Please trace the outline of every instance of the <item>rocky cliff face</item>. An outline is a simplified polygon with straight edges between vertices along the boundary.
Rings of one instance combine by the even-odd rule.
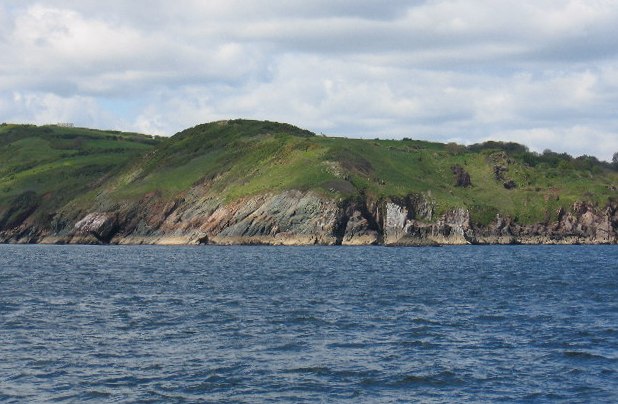
[[[476,237],[476,243],[494,243],[551,244],[616,244],[618,240],[618,204],[611,203],[604,207],[597,207],[588,203],[576,202],[568,212],[561,208],[558,212],[558,220],[554,222],[523,226],[516,223],[510,218],[497,217],[496,221],[486,228],[478,229]]]
[[[408,207],[389,202],[385,206],[386,214],[384,231],[385,237],[385,244],[390,245],[458,244],[469,244],[474,241],[473,231],[470,224],[470,219],[469,212],[465,209],[455,209],[448,212],[434,222],[428,222],[414,216],[414,211]]]
[[[488,226],[476,226],[471,222],[470,213],[466,208],[452,209],[437,217],[431,195],[411,195],[405,198],[372,201],[363,197],[350,201],[336,201],[311,192],[289,191],[245,198],[229,203],[195,190],[172,201],[166,200],[156,193],[147,194],[140,200],[131,204],[107,206],[98,203],[91,211],[58,212],[46,222],[34,221],[31,208],[10,207],[4,210],[4,226],[0,233],[0,242],[29,243],[197,244],[341,245],[370,245],[374,244],[397,245],[470,244],[576,244],[616,244],[618,240],[618,205],[614,203],[601,207],[586,203],[576,203],[568,210],[560,209],[555,222],[521,226],[510,218],[498,216]]]

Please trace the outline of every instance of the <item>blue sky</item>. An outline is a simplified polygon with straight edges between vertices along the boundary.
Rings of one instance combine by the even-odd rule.
[[[238,117],[286,121],[316,132],[351,137],[412,138],[469,144],[490,139],[516,141],[542,152],[546,148],[575,155],[588,154],[607,160],[618,150],[618,29],[618,3],[612,0],[562,1],[553,0],[521,1],[502,0],[432,1],[311,0],[282,2],[226,0],[129,1],[111,0],[50,1],[7,0],[0,4],[0,121],[37,123],[74,122],[78,125],[168,135],[203,122]]]

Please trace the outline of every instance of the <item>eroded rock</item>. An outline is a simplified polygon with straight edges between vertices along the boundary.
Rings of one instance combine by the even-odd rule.
[[[94,212],[87,215],[74,225],[75,233],[78,236],[92,235],[98,240],[105,243],[109,242],[118,229],[118,222],[117,215],[113,213]]]

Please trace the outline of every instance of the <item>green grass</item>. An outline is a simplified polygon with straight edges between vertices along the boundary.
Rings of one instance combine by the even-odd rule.
[[[53,126],[14,125],[1,125],[0,130],[0,217],[4,207],[17,203],[22,195],[32,195],[31,200],[37,200],[40,206],[39,215],[45,216],[74,198],[99,185],[108,176],[120,170],[129,161],[151,150],[162,140],[139,134],[96,130],[80,128],[64,128]]]
[[[439,214],[455,207],[469,207],[475,222],[485,224],[494,219],[497,213],[515,218],[522,223],[540,222],[549,219],[561,207],[567,207],[577,200],[589,200],[603,205],[608,198],[618,196],[609,187],[618,182],[618,173],[600,165],[590,169],[562,168],[541,163],[532,168],[521,156],[522,146],[510,154],[501,149],[501,144],[493,143],[494,148],[480,147],[473,150],[460,146],[454,154],[451,146],[431,142],[351,139],[314,136],[291,126],[254,121],[229,121],[197,126],[182,132],[159,146],[151,156],[131,168],[132,175],[125,175],[125,181],[117,182],[109,195],[119,201],[128,198],[137,198],[147,192],[155,191],[171,197],[199,183],[207,183],[210,191],[225,200],[234,200],[245,196],[291,189],[310,190],[341,199],[363,194],[375,199],[420,194],[431,195]],[[471,175],[473,187],[456,187],[451,169],[456,164],[461,166]],[[509,190],[493,176],[496,162],[507,164],[505,179],[516,181],[517,188]]]
[[[374,200],[417,194],[425,195],[433,200],[438,214],[457,207],[469,207],[474,223],[487,224],[499,214],[512,217],[521,223],[536,223],[552,219],[561,207],[567,208],[576,201],[586,200],[603,206],[609,198],[617,198],[618,173],[614,167],[587,157],[575,159],[566,155],[551,153],[536,155],[520,145],[491,142],[469,147],[411,140],[362,140],[319,136],[287,124],[258,121],[234,120],[200,125],[183,131],[169,139],[155,139],[143,135],[69,128],[21,126],[0,126],[0,203],[27,192],[63,194],[62,201],[72,200],[73,205],[86,208],[96,200],[104,206],[116,206],[124,202],[140,200],[145,194],[154,192],[166,199],[178,198],[194,187],[201,187],[212,196],[227,201],[258,194],[278,192],[291,189],[310,190],[336,199],[343,200],[364,195]],[[472,187],[456,187],[452,168],[455,164],[462,167],[471,175]],[[505,180],[513,180],[518,186],[509,190],[495,176],[495,165],[506,165]]]

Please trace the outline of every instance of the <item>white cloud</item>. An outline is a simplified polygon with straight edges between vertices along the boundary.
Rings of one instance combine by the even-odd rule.
[[[606,148],[616,148],[618,89],[618,42],[618,8],[613,0],[521,1],[460,0],[394,1],[360,0],[325,0],[274,2],[263,0],[233,0],[222,2],[191,0],[168,1],[25,0],[0,3],[0,115],[5,120],[35,122],[70,120],[79,124],[171,134],[186,127],[216,119],[242,117],[286,121],[320,132],[350,136],[410,137],[471,143],[492,137],[576,154],[589,153],[608,159]]]
[[[48,93],[14,92],[0,98],[0,107],[6,112],[10,119],[2,119],[8,122],[27,122],[37,124],[46,124],[60,122],[78,122],[82,125],[103,128],[117,128],[120,124],[116,118],[100,107],[96,99],[82,96],[62,97]]]

